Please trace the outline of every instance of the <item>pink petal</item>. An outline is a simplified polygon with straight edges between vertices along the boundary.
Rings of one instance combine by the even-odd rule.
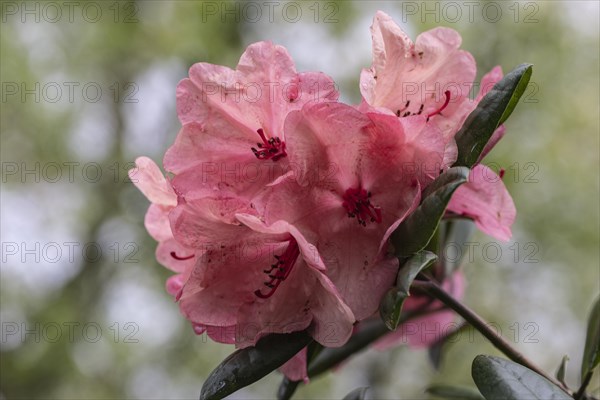
[[[166,206],[154,203],[148,209],[145,216],[144,224],[149,234],[158,242],[167,240],[173,237],[170,226],[169,219],[169,213],[173,206]]]
[[[459,187],[454,194],[448,206],[448,210],[474,219],[476,225],[481,231],[502,241],[508,241],[512,235],[511,228],[516,216],[516,210],[512,199],[501,179],[491,169],[479,163],[471,171],[468,182]]]
[[[165,206],[175,206],[177,203],[177,197],[173,190],[156,164],[152,160],[147,157],[138,157],[136,160],[136,168],[129,171],[129,176],[131,180],[146,197],[153,203]]]
[[[289,360],[281,367],[279,369],[289,380],[294,381],[303,381],[306,385],[310,382],[307,373],[307,349],[305,346],[302,350]]]
[[[182,273],[191,269],[196,261],[196,255],[201,253],[193,249],[184,246],[179,243],[172,237],[170,239],[164,240],[159,243],[156,249],[156,257],[158,262],[169,269],[176,272]],[[172,257],[174,253],[179,259]]]
[[[290,167],[294,172],[296,180],[303,186],[309,184],[324,185],[345,190],[347,187],[356,186],[358,182],[357,172],[355,168],[357,161],[360,157],[361,143],[369,138],[361,130],[372,123],[367,116],[350,106],[340,103],[320,103],[305,107],[301,111],[290,114],[285,125],[286,138],[289,151]]]

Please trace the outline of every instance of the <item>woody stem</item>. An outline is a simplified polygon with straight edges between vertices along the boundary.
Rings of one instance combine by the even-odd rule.
[[[522,365],[537,373],[560,388],[565,392],[569,393],[568,389],[547,374],[513,347],[493,330],[488,323],[473,311],[453,297],[435,283],[431,281],[421,281],[415,280],[411,287],[419,290],[439,300],[456,312],[483,335],[500,351],[513,361]]]

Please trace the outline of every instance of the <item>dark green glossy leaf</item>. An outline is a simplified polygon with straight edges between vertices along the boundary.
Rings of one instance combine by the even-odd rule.
[[[238,390],[255,382],[282,365],[313,340],[306,331],[288,334],[275,334],[269,335],[258,341],[256,346],[235,351],[220,364],[209,376],[203,385],[200,400],[212,400],[221,399]]]
[[[478,388],[486,400],[572,400],[572,398],[561,389],[538,374],[521,365],[511,361],[496,357],[484,355],[479,355],[474,360],[472,366],[472,376]]]
[[[358,388],[352,391],[346,395],[343,399],[344,400],[362,400],[366,399],[366,395],[368,390],[368,387],[361,387],[363,388]]]
[[[565,382],[566,370],[566,365],[569,360],[569,358],[566,354],[562,359],[561,363],[557,371],[556,376],[557,380],[564,385],[567,386]]]
[[[600,362],[600,297],[598,297],[595,302],[588,318],[588,325],[581,370],[581,380],[583,381],[586,375],[595,369]]]
[[[465,167],[454,167],[449,169],[442,174],[433,182],[428,187],[423,194],[423,199],[419,207],[401,223],[392,235],[391,239],[395,252],[398,257],[409,257],[417,253],[425,248],[433,236],[454,191],[468,179],[469,169]]]
[[[510,116],[527,87],[532,73],[532,64],[521,64],[505,76],[484,96],[475,109],[467,118],[464,124],[455,137],[458,149],[458,157],[455,166],[463,166],[472,167],[477,161],[482,151],[495,130]]]
[[[437,385],[432,385],[427,388],[426,392],[436,397],[444,399],[455,400],[485,400],[479,393],[476,389],[464,387],[439,384]]]
[[[402,266],[399,271],[397,278],[396,285],[388,290],[382,299],[379,310],[383,321],[390,330],[395,330],[399,325],[403,302],[410,296],[409,289],[413,281],[421,271],[432,264],[438,258],[435,254],[428,251],[423,251],[408,259]]]

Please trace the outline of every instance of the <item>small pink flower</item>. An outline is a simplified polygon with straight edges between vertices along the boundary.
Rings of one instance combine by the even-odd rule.
[[[448,211],[471,218],[475,221],[476,226],[482,231],[500,240],[508,241],[512,235],[511,228],[516,216],[516,209],[514,203],[503,182],[501,177],[484,165],[478,164],[471,170],[468,182],[459,187],[453,195],[448,207]]]
[[[165,168],[176,175],[172,183],[177,192],[187,198],[194,192],[201,192],[205,189],[234,188],[237,193],[256,192],[286,171],[288,153],[283,127],[286,116],[309,102],[334,101],[339,97],[333,82],[326,74],[314,72],[297,73],[293,62],[285,48],[268,42],[258,42],[249,46],[241,57],[236,70],[222,66],[205,63],[194,64],[189,70],[189,79],[181,80],[177,89],[177,111],[183,127],[174,144],[166,153],[164,159]]]

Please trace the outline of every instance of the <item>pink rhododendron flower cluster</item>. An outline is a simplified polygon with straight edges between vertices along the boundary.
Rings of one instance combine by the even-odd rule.
[[[341,346],[351,337],[354,325],[376,313],[382,295],[394,284],[399,266],[397,258],[388,254],[388,239],[398,225],[419,205],[422,191],[457,159],[454,136],[483,95],[503,75],[498,67],[483,78],[481,92],[474,101],[467,97],[477,70],[472,55],[460,49],[461,37],[452,29],[438,28],[421,34],[414,44],[386,14],[378,12],[372,25],[373,65],[359,76],[363,102],[356,107],[339,102],[334,80],[320,72],[298,73],[286,48],[267,42],[253,43],[242,55],[236,69],[204,63],[195,64],[177,87],[177,111],[183,127],[162,160],[167,176],[148,158],[139,157],[131,178],[151,202],[144,224],[158,243],[157,260],[176,273],[167,283],[167,289],[198,334],[205,332],[217,342],[232,343],[241,348],[253,345],[264,335],[308,329],[315,340],[327,347]],[[447,210],[474,219],[481,230],[502,240],[508,239],[515,214],[514,205],[500,178],[489,180],[486,167],[478,164],[469,183],[458,189]],[[304,352],[283,369],[293,379],[305,378]],[[503,135],[502,126],[490,142],[489,147]]]

